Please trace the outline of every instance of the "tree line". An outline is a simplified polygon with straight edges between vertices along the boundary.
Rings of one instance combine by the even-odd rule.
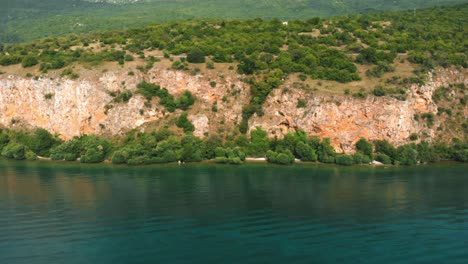
[[[166,127],[150,133],[142,133],[135,130],[129,132],[123,137],[104,138],[92,135],[85,135],[64,141],[40,128],[33,131],[18,131],[6,129],[0,129],[0,155],[6,158],[20,160],[35,160],[38,156],[47,157],[53,160],[74,161],[78,160],[83,163],[98,163],[108,161],[117,164],[139,165],[178,162],[197,162],[205,160],[213,160],[218,163],[227,164],[242,164],[247,157],[261,157],[266,158],[268,162],[285,165],[292,164],[297,160],[309,162],[334,163],[341,165],[367,164],[374,160],[385,164],[406,165],[414,165],[420,163],[436,162],[442,160],[455,160],[468,163],[468,144],[457,140],[449,144],[438,142],[432,143],[424,142],[408,144],[396,147],[384,139],[371,142],[362,137],[355,145],[356,152],[351,155],[336,152],[328,138],[309,137],[302,131],[288,133],[282,139],[274,138],[268,138],[267,133],[259,127],[251,131],[250,136],[240,135],[228,141],[215,136],[202,139],[195,136],[189,131],[182,136],[178,136]]]

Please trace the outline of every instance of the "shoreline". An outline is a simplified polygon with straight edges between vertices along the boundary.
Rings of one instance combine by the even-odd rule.
[[[140,167],[153,166],[176,165],[180,166],[189,165],[210,164],[237,167],[240,165],[249,164],[269,164],[269,165],[285,167],[297,165],[325,165],[327,166],[332,165],[342,167],[376,167],[387,168],[392,167],[396,168],[401,167],[417,167],[423,165],[439,164],[448,163],[464,164],[464,162],[453,160],[441,160],[437,162],[429,163],[420,163],[413,165],[406,165],[384,164],[375,160],[369,163],[362,164],[342,165],[334,163],[324,163],[317,161],[313,162],[307,161],[301,161],[296,159],[294,163],[289,165],[282,165],[268,162],[266,158],[262,158],[246,157],[245,161],[241,164],[229,164],[217,163],[214,159],[195,162],[174,162],[162,163],[140,164],[136,165],[120,164],[113,164],[111,160],[104,160],[103,162],[95,163],[83,163],[78,160],[74,161],[58,160],[52,160],[51,158],[47,157],[38,156],[36,160],[21,160],[9,159],[4,157],[0,157],[0,161],[23,162],[39,162],[45,164],[47,163],[52,164],[61,164],[92,165],[90,166],[99,165],[108,165],[120,167]]]

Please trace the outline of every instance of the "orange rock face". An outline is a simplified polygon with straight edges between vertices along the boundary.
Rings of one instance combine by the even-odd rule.
[[[231,74],[225,76],[213,71],[193,76],[186,72],[157,68],[153,68],[147,73],[136,72],[134,76],[129,76],[125,70],[120,70],[98,74],[94,72],[87,77],[76,80],[40,78],[36,80],[12,75],[0,75],[0,125],[8,127],[22,126],[41,127],[66,139],[83,134],[119,134],[134,128],[144,128],[146,124],[176,118],[181,112],[170,113],[157,103],[159,99],[153,99],[150,106],[145,105],[145,98],[135,92],[137,84],[143,80],[159,84],[177,97],[187,89],[198,99],[187,115],[195,127],[195,135],[200,137],[220,133],[231,133],[242,118],[242,106],[249,102],[249,87],[241,80],[242,76]],[[302,130],[322,138],[329,137],[337,151],[352,152],[354,144],[361,137],[369,139],[386,139],[395,144],[406,143],[411,133],[426,134],[428,138],[434,137],[436,131],[413,119],[414,115],[428,112],[437,113],[437,108],[432,99],[432,94],[438,87],[454,83],[467,83],[465,77],[466,73],[453,70],[440,70],[429,75],[427,85],[410,87],[406,102],[391,98],[368,96],[363,100],[344,95],[336,96],[314,96],[294,87],[287,87],[290,92],[284,93],[282,88],[271,93],[264,105],[264,116],[254,116],[249,120],[250,129],[260,126],[272,137],[276,136],[280,137],[289,131]],[[135,94],[127,103],[114,103],[110,92],[129,89]],[[306,100],[305,108],[297,108],[298,99]],[[210,85],[211,81],[217,82],[215,88]],[[212,110],[215,104],[217,111]]]
[[[284,93],[280,90],[274,91],[269,97],[264,105],[264,113],[262,117],[254,116],[249,123],[251,130],[258,126],[267,130],[271,137],[282,135],[288,131],[293,131],[298,129],[306,131],[310,135],[315,135],[321,138],[329,137],[336,151],[350,153],[354,151],[354,144],[362,137],[370,140],[385,139],[396,145],[407,143],[410,135],[414,133],[427,135],[429,140],[435,136],[435,130],[415,120],[414,115],[428,112],[437,113],[437,107],[432,99],[433,91],[442,86],[447,86],[451,83],[467,83],[463,73],[453,70],[441,70],[434,74],[429,74],[427,84],[422,86],[413,85],[410,89],[406,101],[401,101],[393,98],[368,96],[364,99],[359,99],[348,96],[313,96],[293,87],[288,87],[288,92]],[[297,104],[299,99],[306,100],[306,107],[298,109]]]
[[[238,122],[243,106],[248,100],[248,86],[239,80],[240,76],[222,77],[213,76],[214,80],[218,83],[217,87],[211,87],[209,83],[212,79],[201,75],[192,76],[186,72],[154,68],[146,74],[138,72],[133,76],[129,76],[126,71],[106,72],[99,76],[88,74],[89,78],[82,78],[77,80],[40,78],[36,80],[12,75],[0,75],[0,126],[11,127],[39,127],[44,128],[53,133],[59,134],[62,139],[67,139],[84,134],[119,134],[132,129],[140,127],[148,123],[175,118],[180,114],[181,109],[171,114],[162,106],[158,104],[158,98],[153,98],[150,105],[145,104],[146,98],[136,93],[137,85],[143,80],[159,84],[177,98],[185,89],[193,93],[197,100],[189,113],[189,118],[194,124],[196,128],[195,135],[202,137],[212,129],[216,130],[219,124],[216,120],[223,120],[227,123],[234,124]],[[126,103],[115,103],[110,93],[128,88],[135,95]],[[221,99],[233,91],[238,90],[236,99],[225,103]],[[218,113],[212,113],[212,106],[214,101],[218,101]]]

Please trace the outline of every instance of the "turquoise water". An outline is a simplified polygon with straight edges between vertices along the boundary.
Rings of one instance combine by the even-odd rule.
[[[455,163],[410,167],[395,167],[381,168],[310,165],[283,167],[260,164],[228,167],[206,164],[178,166],[123,167],[35,162],[15,162],[0,160],[0,263],[468,263],[468,165]]]

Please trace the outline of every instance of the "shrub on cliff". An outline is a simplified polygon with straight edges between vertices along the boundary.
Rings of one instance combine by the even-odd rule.
[[[37,65],[38,63],[38,61],[36,57],[31,55],[28,55],[23,58],[21,63],[23,68],[31,67]]]
[[[176,122],[177,127],[181,128],[183,129],[185,133],[189,133],[194,131],[195,129],[194,125],[189,121],[187,117],[187,113],[183,112],[179,117]]]
[[[205,53],[199,48],[194,48],[188,52],[187,55],[187,61],[190,63],[204,63],[205,61]]]
[[[248,57],[243,57],[239,62],[238,67],[237,65],[238,71],[237,69],[238,73],[243,74],[253,74],[257,67],[256,66],[256,62]]]
[[[143,81],[137,85],[137,89],[138,93],[142,94],[147,100],[151,100],[153,98],[151,97],[157,96],[160,89],[161,89],[159,85],[157,85]]]
[[[159,103],[165,107],[169,112],[174,112],[178,108],[183,110],[187,110],[195,101],[195,99],[192,94],[188,91],[184,91],[184,92],[180,98],[176,100],[173,95],[170,94],[166,88],[162,88],[158,85],[157,85],[143,81],[137,85],[137,89],[138,93],[142,94],[149,102],[152,98],[156,96],[160,98]]]
[[[194,104],[195,100],[195,99],[191,93],[191,92],[186,90],[179,99],[176,100],[176,107],[185,111],[186,109],[187,111],[189,107]]]
[[[129,90],[126,89],[121,92],[118,92],[115,96],[113,100],[113,102],[117,103],[121,103],[122,102],[126,103],[130,100],[133,95],[133,93]]]
[[[386,94],[386,90],[381,86],[377,86],[377,87],[373,89],[373,93],[374,95],[379,97],[381,96],[385,96]]]
[[[0,55],[0,65],[5,66],[16,64],[20,63],[22,59],[21,58],[21,57],[13,55]]]

